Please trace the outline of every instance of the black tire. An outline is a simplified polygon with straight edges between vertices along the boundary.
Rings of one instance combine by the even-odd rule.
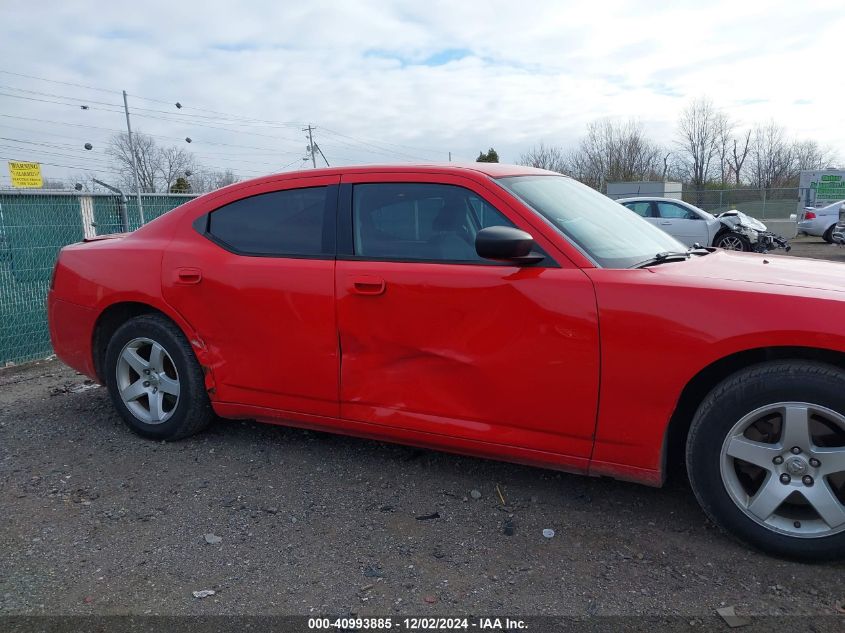
[[[731,498],[721,472],[722,448],[731,429],[745,416],[762,407],[781,402],[795,402],[819,405],[845,416],[845,371],[823,363],[795,360],[763,363],[741,371],[723,381],[705,398],[694,417],[687,441],[686,453],[687,469],[692,489],[706,515],[725,532],[765,552],[779,556],[807,561],[829,561],[845,557],[845,531],[813,538],[787,535],[765,527],[748,516]]]
[[[106,382],[113,404],[131,430],[144,437],[161,440],[177,440],[196,434],[205,428],[214,416],[205,386],[204,374],[185,335],[175,324],[163,315],[145,314],[131,319],[118,328],[108,343],[104,364]],[[161,345],[169,356],[177,373],[179,388],[178,400],[166,420],[159,423],[148,423],[136,416],[123,401],[118,387],[117,366],[119,357],[127,343],[139,338],[147,338]]]
[[[730,232],[723,232],[722,234],[718,235],[714,241],[713,246],[720,248],[725,248],[724,244],[727,239],[738,241],[740,243],[742,252],[748,252],[752,251],[752,246],[750,242],[746,237]],[[738,251],[738,249],[733,248],[725,250],[731,250]]]
[[[830,244],[834,243],[833,237],[833,233],[835,229],[836,225],[834,224],[822,235],[823,239],[826,243]]]

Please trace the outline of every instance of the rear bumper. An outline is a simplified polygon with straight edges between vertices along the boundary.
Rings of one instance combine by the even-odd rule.
[[[92,351],[93,332],[96,319],[96,313],[93,309],[81,306],[56,298],[53,291],[49,292],[47,301],[50,336],[55,354],[65,363],[72,368],[98,381],[94,367]]]
[[[799,232],[806,233],[807,235],[820,237],[824,235],[831,225],[831,218],[828,216],[822,216],[822,217],[811,220],[802,221],[798,223],[797,228]]]

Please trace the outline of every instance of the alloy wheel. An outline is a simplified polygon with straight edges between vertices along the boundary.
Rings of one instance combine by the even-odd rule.
[[[728,235],[724,237],[720,240],[720,245],[724,250],[737,251],[743,251],[743,244],[740,238],[733,236]]]
[[[816,538],[828,536],[845,530],[845,416],[822,406],[799,402],[781,402],[762,407],[743,417],[728,433],[721,450],[721,477],[730,498],[751,519],[770,530],[793,537]]]
[[[122,401],[135,417],[147,424],[162,424],[170,418],[178,405],[180,390],[179,376],[172,358],[161,344],[148,338],[140,337],[129,341],[120,352],[116,368],[117,387]]]

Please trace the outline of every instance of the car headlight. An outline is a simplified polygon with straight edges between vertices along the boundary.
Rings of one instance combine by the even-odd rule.
[[[759,234],[756,230],[746,227],[741,227],[742,232],[749,240],[754,241],[758,241]]]

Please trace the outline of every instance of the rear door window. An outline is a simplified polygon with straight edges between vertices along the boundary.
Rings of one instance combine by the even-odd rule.
[[[328,188],[323,186],[286,190],[256,195],[233,202],[219,208],[209,214],[207,232],[217,242],[233,252],[246,255],[309,257],[334,256],[335,244],[335,210],[329,203]]]
[[[635,202],[627,202],[623,203],[626,207],[642,217],[653,217],[652,208],[652,203],[649,201],[637,201]]]

